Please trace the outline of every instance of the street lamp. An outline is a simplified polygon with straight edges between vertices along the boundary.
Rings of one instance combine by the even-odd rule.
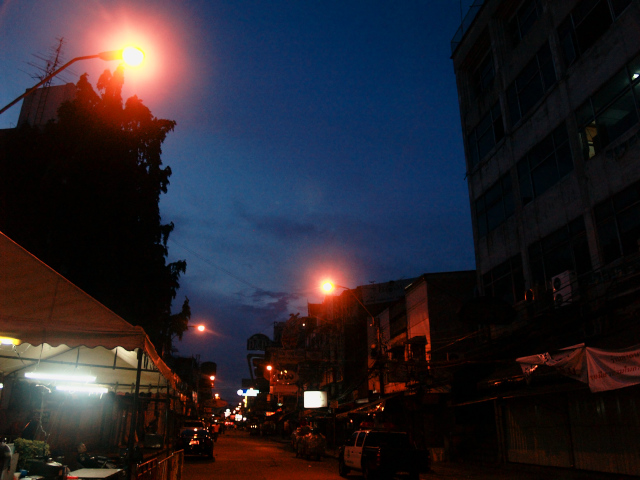
[[[371,326],[376,328],[377,341],[378,345],[376,357],[376,362],[378,365],[380,389],[380,396],[384,395],[384,372],[382,362],[382,342],[380,325],[376,321],[375,317],[364,304],[351,288],[343,286],[327,281],[322,286],[323,290],[328,294],[337,288],[344,289],[350,293],[369,316],[371,319]]]
[[[44,78],[37,84],[18,97],[0,110],[0,115],[31,93],[74,63],[83,60],[99,58],[105,61],[121,60],[129,66],[134,67],[140,65],[144,58],[144,54],[142,50],[136,47],[128,46],[121,50],[107,51],[92,55],[76,57],[71,60]]]

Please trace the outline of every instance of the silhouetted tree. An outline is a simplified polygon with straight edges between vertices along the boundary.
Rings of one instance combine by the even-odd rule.
[[[176,125],[174,121],[155,118],[136,95],[123,103],[121,95],[124,78],[122,69],[118,68],[112,73],[107,70],[99,78],[96,93],[84,75],[78,80],[75,100],[61,105],[58,120],[40,128],[26,126],[6,132],[4,155],[0,156],[0,230],[85,291],[131,323],[143,326],[158,348],[170,350],[172,336],[181,336],[187,327],[190,314],[189,301],[185,299],[180,312],[172,315],[171,307],[177,293],[180,275],[186,271],[186,261],[167,263],[167,242],[174,225],[162,223],[159,208],[160,194],[167,192],[171,170],[161,164],[161,144]]]

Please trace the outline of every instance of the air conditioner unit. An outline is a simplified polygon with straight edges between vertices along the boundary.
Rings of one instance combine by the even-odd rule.
[[[577,276],[575,272],[567,270],[557,275],[552,277],[551,282],[553,293],[554,304],[556,308],[570,304],[577,299]]]

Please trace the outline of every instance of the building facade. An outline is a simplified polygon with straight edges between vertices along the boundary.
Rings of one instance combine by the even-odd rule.
[[[640,286],[640,72],[640,3],[629,0],[515,0],[476,1],[452,43],[452,58],[457,81],[473,227],[479,293],[493,302],[484,304],[485,311],[513,308],[512,315],[480,315],[487,340],[466,355],[494,363],[492,368],[466,373],[486,390],[458,398],[456,414],[460,431],[478,433],[459,438],[467,452],[478,452],[508,461],[626,474],[639,472],[638,445],[638,385],[602,393],[591,393],[585,386],[549,373],[544,380],[523,377],[521,371],[506,369],[505,359],[548,352],[578,344],[607,349],[632,348],[640,343],[640,306],[636,299]],[[614,404],[619,406],[617,420],[610,415]],[[494,421],[473,421],[494,416]]]

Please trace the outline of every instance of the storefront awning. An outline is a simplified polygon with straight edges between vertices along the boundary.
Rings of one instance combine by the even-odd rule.
[[[82,374],[96,376],[95,384],[104,384],[112,391],[129,391],[136,382],[138,362],[138,350],[142,352],[140,386],[156,389],[170,386],[175,389],[179,380],[161,359],[143,329],[130,324],[63,277],[0,232],[0,336],[20,339],[19,345],[0,345],[0,371],[5,378],[9,376],[22,377],[28,372]]]
[[[386,401],[396,397],[404,394],[404,392],[397,392],[388,395],[384,397],[368,403],[362,405],[352,409],[348,411],[337,414],[336,418],[346,418],[354,414],[366,414],[378,412],[383,410],[385,406]]]

